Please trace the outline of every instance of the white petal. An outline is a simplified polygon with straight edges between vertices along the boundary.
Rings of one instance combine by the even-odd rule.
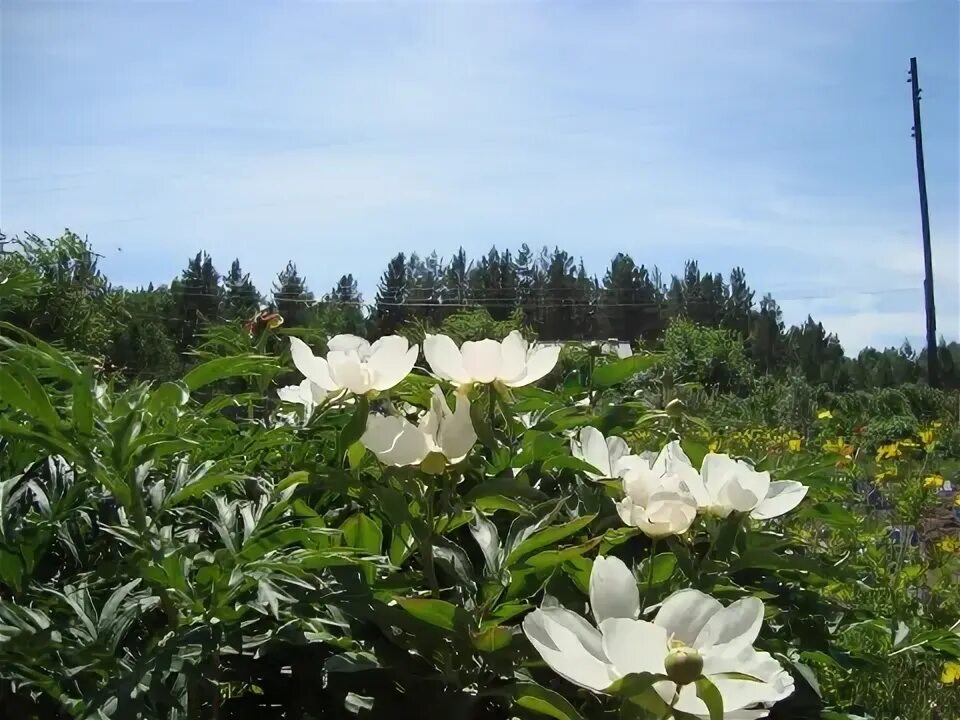
[[[499,342],[491,339],[486,339],[479,341],[469,341],[464,343],[461,348],[464,368],[467,374],[473,381],[481,383],[489,383],[498,378],[502,367],[501,346]]]
[[[557,346],[536,346],[528,351],[526,369],[524,375],[518,380],[506,382],[507,386],[514,387],[523,386],[537,381],[547,375],[556,365],[559,358],[561,347]]]
[[[668,489],[664,488],[654,493],[651,497],[646,509],[647,516],[653,527],[643,531],[652,537],[681,534],[687,531],[695,519],[697,507],[696,502],[690,494],[680,494]]]
[[[299,404],[303,404],[303,399],[300,386],[286,386],[277,389],[278,398],[284,402]]]
[[[470,382],[471,378],[465,371],[461,352],[451,338],[445,335],[439,335],[427,334],[423,344],[424,355],[433,373],[439,378],[458,384],[464,384]]]
[[[525,375],[527,364],[527,342],[518,331],[513,331],[501,342],[501,352],[502,364],[499,377],[506,384],[520,379]]]
[[[362,357],[369,355],[370,345],[366,339],[352,334],[339,334],[330,338],[327,343],[328,351],[352,351],[356,352]]]
[[[459,462],[467,455],[476,442],[477,438],[470,415],[470,401],[466,395],[456,393],[456,411],[446,416],[441,423],[438,442],[441,451],[451,463]]]
[[[668,636],[664,629],[646,621],[621,618],[609,618],[602,623],[600,627],[603,640],[603,650],[612,663],[618,675],[643,672],[656,673],[665,673],[664,660],[668,650]]]
[[[694,647],[717,655],[724,654],[737,654],[745,648],[751,647],[761,628],[764,610],[762,601],[754,597],[747,597],[739,600],[715,613],[704,625],[694,642]]]
[[[589,585],[590,607],[598,625],[608,618],[636,618],[640,612],[639,589],[633,573],[619,558],[598,556],[593,564]]]
[[[300,388],[302,397],[307,398],[315,405],[320,403],[327,397],[328,392],[312,381],[308,379],[301,382]]]
[[[425,437],[419,430],[405,419],[393,416],[370,415],[361,442],[369,449],[376,454],[380,461],[388,465],[401,466],[420,463],[426,456],[428,449]]]
[[[721,603],[712,597],[695,589],[686,589],[674,593],[663,602],[653,623],[663,628],[671,636],[692,647],[696,639],[702,629],[711,618],[722,609]]]
[[[675,440],[667,444],[661,451],[653,463],[652,468],[655,473],[659,475],[663,475],[671,473],[676,473],[678,467],[692,467],[692,463],[681,447],[679,441]]]
[[[580,429],[579,438],[583,459],[598,470],[599,477],[612,477],[607,444],[601,432],[592,426],[588,426]]]
[[[641,456],[628,454],[620,456],[616,462],[612,464],[611,468],[616,477],[624,477],[627,472],[638,468],[650,472],[650,463]]]
[[[419,355],[419,346],[410,347],[406,339],[398,336],[387,336],[377,341],[372,347],[368,366],[373,372],[373,386],[375,390],[383,391],[391,389],[403,380],[412,370]]]
[[[758,519],[767,519],[780,516],[794,509],[803,499],[807,495],[808,487],[796,481],[776,481],[771,483],[766,496],[752,512],[751,517]]]
[[[327,361],[322,358],[316,357],[307,345],[297,337],[291,336],[290,339],[292,360],[295,366],[303,375],[327,390],[333,391],[340,389],[331,378]]]
[[[660,483],[658,477],[654,475],[651,470],[638,467],[627,471],[624,475],[623,480],[623,488],[626,495],[636,504],[643,506],[647,504],[651,496],[656,490]]]
[[[370,372],[365,368],[355,351],[331,351],[327,357],[331,377],[336,385],[347,389],[351,392],[358,395],[364,394],[372,389]]]
[[[621,461],[624,457],[629,455],[629,447],[623,438],[616,436],[609,436],[606,440],[608,459],[611,474],[611,478],[615,475]]]
[[[525,635],[544,660],[558,675],[575,684],[596,691],[603,691],[613,683],[616,678],[609,663],[602,659],[599,632],[587,626],[594,636],[591,643],[584,644],[583,628],[578,632],[571,630],[571,622],[561,622],[566,611],[558,608],[536,610],[526,616],[522,624]],[[587,645],[593,645],[597,652],[590,652]]]

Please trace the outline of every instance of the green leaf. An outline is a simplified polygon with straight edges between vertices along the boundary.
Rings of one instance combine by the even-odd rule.
[[[677,556],[672,552],[658,553],[653,559],[652,577],[650,574],[650,558],[646,558],[640,563],[637,574],[643,584],[647,582],[648,577],[653,584],[661,584],[667,582],[672,576],[677,565]]]
[[[656,682],[668,680],[667,675],[644,672],[639,673],[631,673],[617,680],[604,691],[608,694],[615,695],[635,704],[646,706],[648,693]]]
[[[44,388],[30,369],[13,363],[5,367],[0,365],[0,398],[13,405],[51,429],[57,429],[60,425],[60,420]]]
[[[87,367],[73,387],[73,401],[72,412],[74,428],[81,433],[89,434],[93,431],[94,419],[93,409],[94,405],[94,380],[92,367]]]
[[[579,532],[585,528],[597,517],[594,513],[576,518],[560,525],[550,526],[533,534],[514,548],[507,558],[505,566],[509,568],[525,557],[542,548],[556,543]]]
[[[396,597],[396,602],[412,616],[430,625],[452,632],[466,628],[469,624],[469,618],[461,607],[442,600],[422,598],[410,598]]]
[[[228,474],[230,475],[204,475],[195,481],[191,482],[168,498],[165,504],[168,508],[174,507],[187,500],[199,497],[213,490],[229,484],[240,483],[244,480],[244,476],[240,475]]]
[[[379,524],[364,513],[356,513],[345,520],[340,528],[347,546],[361,549],[372,555],[380,555],[383,539],[383,533]]]
[[[366,449],[364,445],[358,441],[356,441],[349,446],[347,452],[348,464],[351,469],[355,469],[359,468],[366,453]]]
[[[498,444],[488,417],[486,403],[475,402],[470,405],[470,415],[473,426],[479,440],[486,448],[493,450],[497,450]]]
[[[701,699],[708,708],[710,720],[723,720],[724,713],[723,708],[723,700],[719,691],[713,683],[706,677],[701,677],[695,681],[697,696]]]
[[[560,694],[534,683],[516,683],[512,689],[512,696],[514,704],[525,709],[559,720],[584,720],[578,711]]]
[[[280,370],[274,357],[258,355],[238,355],[234,356],[214,358],[195,367],[182,379],[188,390],[193,391],[217,381],[232,377],[257,375],[266,370]]]
[[[638,355],[640,354],[599,365],[594,369],[592,379],[594,386],[599,387],[609,387],[622,382],[632,377],[636,374],[650,369],[661,359],[661,355],[653,354]]]
[[[706,444],[688,439],[683,439],[680,444],[682,449],[689,458],[693,467],[699,469],[702,465],[703,459],[708,452],[708,448]]]
[[[342,461],[342,453],[347,451],[350,446],[359,441],[365,429],[369,413],[369,399],[364,395],[356,397],[356,406],[354,412],[349,420],[342,430],[338,438],[338,463]]]
[[[471,640],[475,648],[482,652],[494,652],[508,646],[512,641],[514,632],[511,629],[499,626],[491,626],[471,634]]]

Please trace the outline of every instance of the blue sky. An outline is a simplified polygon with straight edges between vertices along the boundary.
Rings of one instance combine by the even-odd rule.
[[[960,323],[958,88],[960,5],[952,0],[920,2],[359,2],[64,2],[3,0],[0,226],[6,233],[58,234],[65,226],[90,237],[112,279],[129,286],[170,281],[200,247],[210,251],[223,271],[236,256],[263,290],[291,257],[317,293],[326,292],[344,272],[353,272],[369,300],[389,257],[401,250],[450,254],[461,244],[472,255],[497,247],[558,245],[578,255],[598,276],[618,250],[667,273],[680,272],[687,257],[724,274],[739,263],[757,292],[772,291],[792,323],[812,312],[853,353],[865,346],[922,342],[922,260],[907,68],[910,55],[919,57],[940,333],[956,340]]]

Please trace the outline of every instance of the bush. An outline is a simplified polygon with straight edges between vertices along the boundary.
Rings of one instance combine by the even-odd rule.
[[[328,362],[297,345],[296,364],[309,379],[278,391],[272,385],[289,370],[288,341],[267,327],[260,336],[209,335],[200,361],[181,380],[122,389],[104,384],[87,362],[5,325],[0,342],[0,696],[5,720],[360,718],[578,719],[695,717],[674,704],[714,717],[733,712],[731,682],[757,713],[776,718],[928,717],[935,699],[944,717],[960,717],[960,699],[946,691],[936,672],[960,658],[960,638],[950,628],[960,610],[954,582],[958,557],[935,543],[892,542],[889,527],[921,527],[938,498],[925,479],[939,461],[920,446],[895,461],[888,514],[880,518],[854,490],[851,480],[873,467],[854,457],[842,463],[815,447],[769,452],[757,469],[710,455],[703,420],[675,405],[666,414],[618,392],[649,358],[618,361],[603,357],[550,388],[551,350],[534,350],[523,369],[449,354],[444,361],[456,373],[490,372],[498,381],[442,383],[418,370],[404,342],[393,340]],[[685,432],[652,467],[639,451],[658,448],[679,429]],[[573,405],[593,386],[615,402]],[[649,447],[628,447],[623,437],[645,437]],[[783,483],[770,487],[762,470]]]
[[[735,334],[725,329],[704,327],[683,319],[672,321],[667,329],[663,341],[664,358],[663,367],[675,382],[698,384],[706,388],[723,392],[742,393],[748,388],[752,373],[750,364],[741,342]]]

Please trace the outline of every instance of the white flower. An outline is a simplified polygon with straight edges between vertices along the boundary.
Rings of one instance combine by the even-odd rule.
[[[280,400],[284,402],[303,405],[305,410],[305,416],[309,417],[315,407],[321,403],[328,395],[327,391],[309,379],[305,379],[298,385],[294,385],[282,387],[277,390],[277,394]]]
[[[370,414],[361,442],[385,464],[396,466],[416,465],[422,463],[432,452],[442,456],[448,464],[457,463],[465,457],[476,442],[476,436],[470,416],[470,401],[465,395],[457,393],[456,398],[456,411],[451,411],[438,385],[434,386],[429,410],[416,426],[403,417]]]
[[[746,598],[724,607],[715,599],[696,590],[683,590],[665,599],[652,623],[636,619],[640,611],[638,586],[631,572],[619,559],[597,557],[590,578],[590,606],[599,630],[575,613],[557,606],[538,609],[525,617],[522,627],[530,642],[554,671],[576,685],[598,692],[606,691],[616,680],[632,673],[666,674],[665,660],[670,652],[684,647],[697,652],[703,661],[702,674],[711,680],[723,698],[724,717],[748,720],[767,716],[769,706],[793,693],[794,681],[768,653],[758,652],[752,647],[763,621],[763,603],[757,598]],[[708,719],[707,706],[697,697],[695,685],[662,680],[652,686],[662,699],[677,710]]]
[[[708,453],[704,458],[700,473],[696,473],[687,457],[677,443],[670,460],[674,467],[688,466],[689,470],[684,470],[688,485],[702,511],[724,517],[733,512],[748,513],[755,519],[768,519],[780,516],[795,508],[805,497],[808,488],[797,481],[771,481],[769,473],[756,471],[747,463],[733,459],[725,454]]]
[[[490,339],[465,342],[459,350],[454,341],[446,335],[426,335],[424,342],[424,355],[434,374],[441,379],[459,385],[499,382],[508,387],[520,387],[539,380],[553,369],[559,356],[560,347],[529,346],[518,331],[513,331],[501,342]]]
[[[605,439],[601,432],[592,426],[582,427],[579,433],[579,439],[571,439],[571,453],[575,458],[585,461],[597,469],[598,473],[587,473],[594,479],[622,477],[629,468],[649,465],[642,457],[630,454],[628,445],[622,438],[614,436]]]
[[[697,502],[683,478],[676,474],[661,474],[648,467],[633,467],[624,474],[623,485],[625,497],[617,503],[617,511],[625,524],[636,527],[650,537],[660,537],[681,534],[689,529],[696,517]]]
[[[308,346],[298,338],[290,337],[293,363],[302,374],[325,390],[332,392],[347,390],[358,395],[373,391],[386,391],[397,385],[412,369],[418,357],[418,346],[411,347],[406,339],[400,336],[384,336],[371,345],[365,339],[351,335],[336,335],[328,341],[329,350],[326,359],[315,356]]]

